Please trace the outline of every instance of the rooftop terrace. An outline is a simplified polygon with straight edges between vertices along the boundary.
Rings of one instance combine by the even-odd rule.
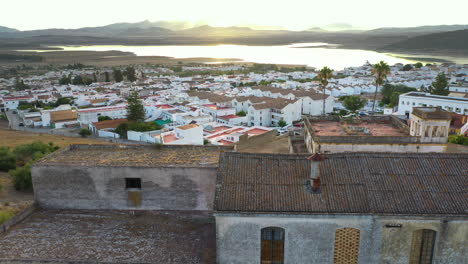
[[[311,123],[314,130],[315,136],[409,136],[404,132],[402,132],[400,128],[393,126],[390,121],[386,122],[370,122],[364,121],[360,123],[355,124],[335,121],[316,121]]]
[[[0,262],[18,261],[43,262],[56,260],[69,263],[97,262],[114,263],[186,263],[190,264],[201,263],[215,263],[215,229],[212,217],[202,212],[138,212],[134,215],[118,211],[58,211],[38,210],[25,220],[8,231],[0,234]]]
[[[71,145],[70,147],[51,154],[39,161],[35,166],[46,165],[71,165],[94,166],[113,166],[124,167],[128,166],[135,167],[217,167],[220,153],[224,151],[229,151],[233,148],[213,146],[186,146],[132,145]]]

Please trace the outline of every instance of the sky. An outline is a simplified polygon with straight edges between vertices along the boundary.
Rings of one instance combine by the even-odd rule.
[[[52,28],[75,28],[104,25],[121,22],[137,22],[145,20],[156,21],[164,20],[173,21],[187,21],[197,24],[208,24],[214,26],[254,25],[281,27],[293,30],[301,30],[316,26],[322,26],[339,22],[348,23],[359,28],[368,29],[383,27],[409,27],[425,25],[458,24],[468,24],[468,0],[395,0],[389,1],[367,0],[237,0],[85,0],[0,0],[0,26],[4,26],[24,30]]]

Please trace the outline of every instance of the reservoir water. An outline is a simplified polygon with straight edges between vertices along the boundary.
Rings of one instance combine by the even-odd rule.
[[[65,51],[104,51],[115,50],[134,53],[138,56],[164,56],[178,58],[211,58],[236,59],[247,62],[262,63],[303,65],[319,68],[327,66],[337,70],[352,66],[358,66],[362,65],[368,61],[373,64],[382,60],[391,65],[398,63],[413,63],[417,60],[411,60],[394,56],[390,54],[366,50],[346,49],[324,43],[302,43],[283,46],[254,46],[232,45],[196,46],[123,46],[116,45],[108,46],[60,46]]]

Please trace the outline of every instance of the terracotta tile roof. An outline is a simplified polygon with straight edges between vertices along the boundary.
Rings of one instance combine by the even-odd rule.
[[[311,155],[254,154],[248,153],[223,153],[220,160],[215,205],[217,211],[234,212],[320,213],[397,214],[407,215],[430,214],[468,215],[468,154],[422,153],[346,153],[325,155],[325,160],[319,162],[319,172],[321,180],[320,192],[314,194],[310,189],[311,162],[306,158]]]
[[[50,116],[52,121],[55,122],[60,122],[77,120],[77,118],[78,116],[76,111],[74,110],[64,110],[60,111],[56,111],[50,112]]]
[[[271,99],[267,101],[264,103],[257,104],[253,104],[252,107],[257,110],[266,109],[272,109],[270,108],[277,109],[282,109],[290,104],[292,104],[296,102],[296,101],[282,98],[279,98],[275,99]]]
[[[225,96],[216,94],[209,92],[203,92],[191,91],[186,93],[189,95],[194,97],[195,96],[199,98],[200,99],[208,99],[210,102],[215,103],[228,102],[232,101],[232,98],[230,97]]]
[[[179,129],[186,130],[194,128],[201,126],[197,124],[186,124],[188,125],[183,125],[176,128]]]
[[[70,147],[53,153],[38,161],[34,166],[47,165],[91,166],[140,167],[214,167],[218,166],[219,154],[224,151],[232,151],[231,147],[203,146],[165,146],[137,145],[71,145]]]
[[[120,124],[125,123],[129,120],[125,119],[115,119],[113,120],[109,120],[98,122],[94,122],[93,124],[96,128],[98,130],[106,128],[117,128]]]

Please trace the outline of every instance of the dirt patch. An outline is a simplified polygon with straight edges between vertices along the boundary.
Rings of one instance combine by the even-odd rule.
[[[12,130],[8,129],[8,123],[4,121],[0,121],[0,146],[6,146],[12,148],[19,145],[31,143],[35,141],[41,141],[45,143],[53,142],[55,144],[61,147],[69,146],[71,144],[112,144],[112,143],[104,141],[93,139],[74,137],[68,137],[64,136],[41,133],[37,133],[22,131]]]
[[[288,138],[287,134],[282,136],[276,137],[275,139],[267,143],[259,144],[252,143],[249,147],[245,148],[238,152],[260,153],[280,153],[285,154],[289,153],[289,147]]]

